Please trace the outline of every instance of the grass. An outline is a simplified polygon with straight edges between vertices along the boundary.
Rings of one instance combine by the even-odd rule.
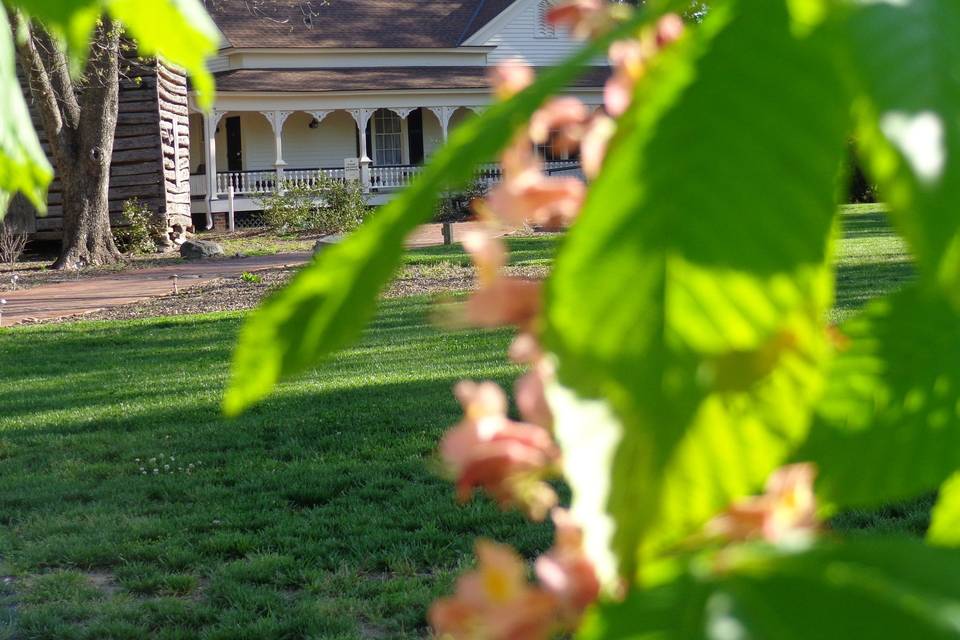
[[[271,400],[235,422],[223,422],[217,409],[240,316],[231,314],[123,323],[88,323],[20,330],[2,335],[3,416],[0,420],[0,523],[9,534],[0,551],[16,580],[20,638],[298,638],[421,637],[425,605],[448,586],[479,535],[508,540],[530,555],[548,547],[550,532],[512,515],[501,516],[485,501],[454,509],[451,486],[431,471],[431,459],[441,432],[459,416],[450,388],[460,377],[487,377],[507,384],[517,373],[503,355],[509,339],[505,333],[440,333],[429,324],[426,298],[386,301],[362,344],[344,353],[322,371],[282,386]],[[195,464],[195,471],[169,474],[140,473],[142,462],[163,455],[175,467]]]
[[[78,323],[0,331],[0,575],[12,575],[13,582],[0,581],[0,638],[38,639],[185,638],[233,639],[252,638],[417,638],[425,636],[424,610],[433,598],[447,590],[468,561],[475,537],[485,536],[508,542],[530,558],[551,544],[549,526],[529,524],[515,514],[502,514],[483,499],[455,508],[450,484],[435,474],[434,450],[443,431],[460,416],[449,389],[460,377],[489,378],[508,385],[518,372],[503,356],[510,337],[506,332],[445,332],[429,323],[430,300],[418,297],[387,300],[361,343],[316,372],[281,386],[271,399],[233,423],[222,420],[217,409],[241,315],[227,314],[127,322]],[[838,263],[837,319],[850,314],[870,296],[893,289],[911,276],[904,248],[872,210],[847,210]],[[910,504],[884,512],[844,514],[837,526],[919,530],[929,504]],[[556,245],[554,237],[511,239],[514,264],[548,265]],[[437,247],[409,253],[406,265],[468,264],[459,247]]]
[[[557,242],[560,236],[556,234],[546,234],[533,236],[508,238],[506,241],[509,251],[510,264],[516,266],[545,266],[551,263],[557,247]],[[439,264],[459,266],[471,266],[470,258],[458,244],[429,247],[415,250],[407,253],[404,259],[404,264],[408,266],[429,266]]]
[[[830,319],[835,322],[841,322],[873,298],[896,289],[913,276],[913,269],[907,246],[888,224],[886,215],[874,205],[853,205],[844,209],[842,220],[843,224],[841,236],[837,245],[837,300]]]
[[[258,256],[285,253],[311,251],[319,235],[278,234],[272,231],[260,229],[252,229],[233,232],[210,232],[200,235],[201,239],[214,241],[222,245],[225,255]]]

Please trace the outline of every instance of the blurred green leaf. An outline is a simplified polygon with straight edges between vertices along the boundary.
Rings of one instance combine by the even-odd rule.
[[[715,6],[698,32],[653,60],[607,159],[605,171],[593,185],[583,213],[561,249],[548,285],[546,346],[558,355],[561,381],[584,398],[607,397],[622,427],[607,484],[611,490],[603,506],[614,522],[612,544],[626,575],[634,570],[634,555],[642,542],[654,550],[691,532],[735,498],[753,492],[804,436],[812,403],[821,389],[821,366],[826,350],[821,321],[832,297],[829,251],[837,178],[843,157],[848,101],[829,52],[818,38],[793,36],[784,2],[748,0]],[[571,435],[563,446],[593,447],[593,438],[608,438],[592,424]]]
[[[927,533],[927,540],[932,544],[941,546],[960,547],[960,473],[954,473],[940,488],[938,499],[933,509],[931,523]]]
[[[960,82],[960,39],[960,4],[954,0],[906,0],[895,2],[848,0],[854,9],[845,23],[845,42],[848,47],[852,82],[858,91],[858,139],[871,173],[892,208],[899,227],[909,241],[922,272],[939,280],[960,308],[960,219],[956,208],[960,193]]]
[[[190,75],[202,106],[211,106],[214,95],[214,80],[206,65],[207,58],[217,53],[220,42],[220,32],[199,0],[151,0],[147,3],[140,0],[106,0],[109,13],[124,25],[130,34],[136,41],[140,52],[146,56],[158,56],[165,61],[185,68]]]
[[[211,106],[214,93],[213,78],[206,66],[207,58],[217,53],[220,42],[220,32],[199,0],[34,0],[14,0],[11,4],[42,23],[53,32],[65,38],[74,63],[86,57],[91,32],[102,13],[107,12],[117,21],[124,25],[128,35],[137,42],[140,53],[145,56],[159,56],[169,63],[183,67],[190,74],[202,105]]]
[[[699,567],[675,582],[652,590],[635,592],[623,603],[600,606],[591,613],[577,636],[578,640],[703,639],[707,640],[797,638],[824,640],[862,638],[960,638],[960,584],[955,577],[960,569],[960,552],[931,548],[910,540],[859,539],[841,544],[829,543],[806,552],[788,553],[759,548],[734,549],[722,559],[722,568]]]
[[[377,294],[398,266],[407,234],[432,216],[440,190],[468,182],[476,165],[494,157],[546,98],[564,88],[617,37],[623,37],[646,19],[646,12],[640,10],[632,20],[606,36],[589,44],[563,64],[543,74],[533,85],[507,102],[492,105],[484,114],[458,127],[451,135],[449,143],[435,154],[418,179],[342,243],[327,250],[312,264],[300,272],[285,289],[268,299],[243,325],[234,359],[231,380],[223,405],[227,415],[236,415],[268,394],[281,378],[291,376],[318,364],[325,356],[357,339],[375,308]]]
[[[854,318],[841,328],[850,344],[831,364],[826,393],[818,404],[817,415],[807,443],[796,453],[798,459],[815,461],[820,469],[818,491],[824,499],[839,506],[867,506],[912,497],[935,488],[960,467],[960,317],[943,295],[934,290],[914,286],[870,305],[862,315]]]
[[[52,171],[33,128],[31,118],[17,79],[12,35],[6,12],[0,8],[0,205],[0,220],[5,214],[9,194],[21,191],[39,211],[46,211],[46,189],[52,178]],[[6,191],[7,197],[2,197]]]

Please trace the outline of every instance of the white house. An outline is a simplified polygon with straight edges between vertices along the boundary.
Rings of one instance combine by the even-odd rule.
[[[544,20],[552,0],[206,0],[207,9],[222,32],[222,48],[212,64],[218,90],[213,112],[202,114],[191,94],[189,122],[191,187],[194,213],[209,220],[233,206],[238,211],[257,209],[259,194],[275,188],[279,180],[311,180],[319,173],[343,178],[346,165],[368,167],[362,174],[372,203],[381,202],[415,175],[423,161],[446,139],[449,131],[479,112],[490,102],[486,68],[505,59],[520,59],[537,68],[555,66],[580,46]],[[601,61],[568,90],[588,104],[600,107],[607,67]],[[548,149],[543,149],[548,162],[568,167],[572,162]],[[496,167],[487,167],[490,176],[496,176]]]

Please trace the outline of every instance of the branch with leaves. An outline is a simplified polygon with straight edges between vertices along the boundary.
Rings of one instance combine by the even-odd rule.
[[[677,38],[655,37],[666,13],[688,8],[689,2],[650,2],[627,18],[597,0],[568,0],[553,14],[589,40],[581,54],[534,81],[525,70],[504,68],[497,78],[503,100],[455,132],[418,181],[345,242],[325,253],[244,323],[224,406],[233,415],[266,396],[276,381],[307,369],[356,338],[400,257],[403,238],[430,209],[438,190],[466,181],[474,165],[500,152],[508,176],[481,211],[498,224],[571,224],[549,277],[543,285],[501,277],[505,249],[490,235],[465,241],[477,264],[478,284],[461,318],[482,326],[516,324],[521,334],[511,353],[530,367],[514,389],[520,419],[509,416],[506,393],[490,383],[463,382],[455,389],[465,414],[441,442],[440,452],[463,500],[477,490],[538,520],[550,513],[558,536],[554,547],[535,563],[536,582],[519,554],[493,541],[477,543],[478,564],[430,614],[442,638],[542,638],[567,629],[581,640],[625,638],[957,638],[958,566],[960,399],[960,93],[960,6],[952,0],[873,1],[717,0]],[[860,161],[890,206],[890,217],[916,257],[918,279],[901,291],[876,301],[838,328],[824,321],[834,297],[833,249],[850,132],[855,133]],[[882,537],[842,539],[823,523],[837,509],[878,506],[941,489],[927,543]],[[529,145],[556,128],[581,148],[593,180],[578,186],[541,176]],[[606,93],[609,122],[564,99],[549,100],[602,50],[617,66]],[[573,498],[563,509],[547,481],[560,473]]]

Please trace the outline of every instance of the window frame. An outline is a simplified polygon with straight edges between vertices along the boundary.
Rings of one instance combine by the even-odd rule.
[[[404,151],[403,136],[404,132],[403,119],[390,109],[378,109],[372,116],[372,143],[375,166],[404,166]],[[391,124],[390,131],[386,130],[389,122]],[[385,158],[388,152],[390,156],[389,161]],[[396,162],[391,161],[396,158]]]

